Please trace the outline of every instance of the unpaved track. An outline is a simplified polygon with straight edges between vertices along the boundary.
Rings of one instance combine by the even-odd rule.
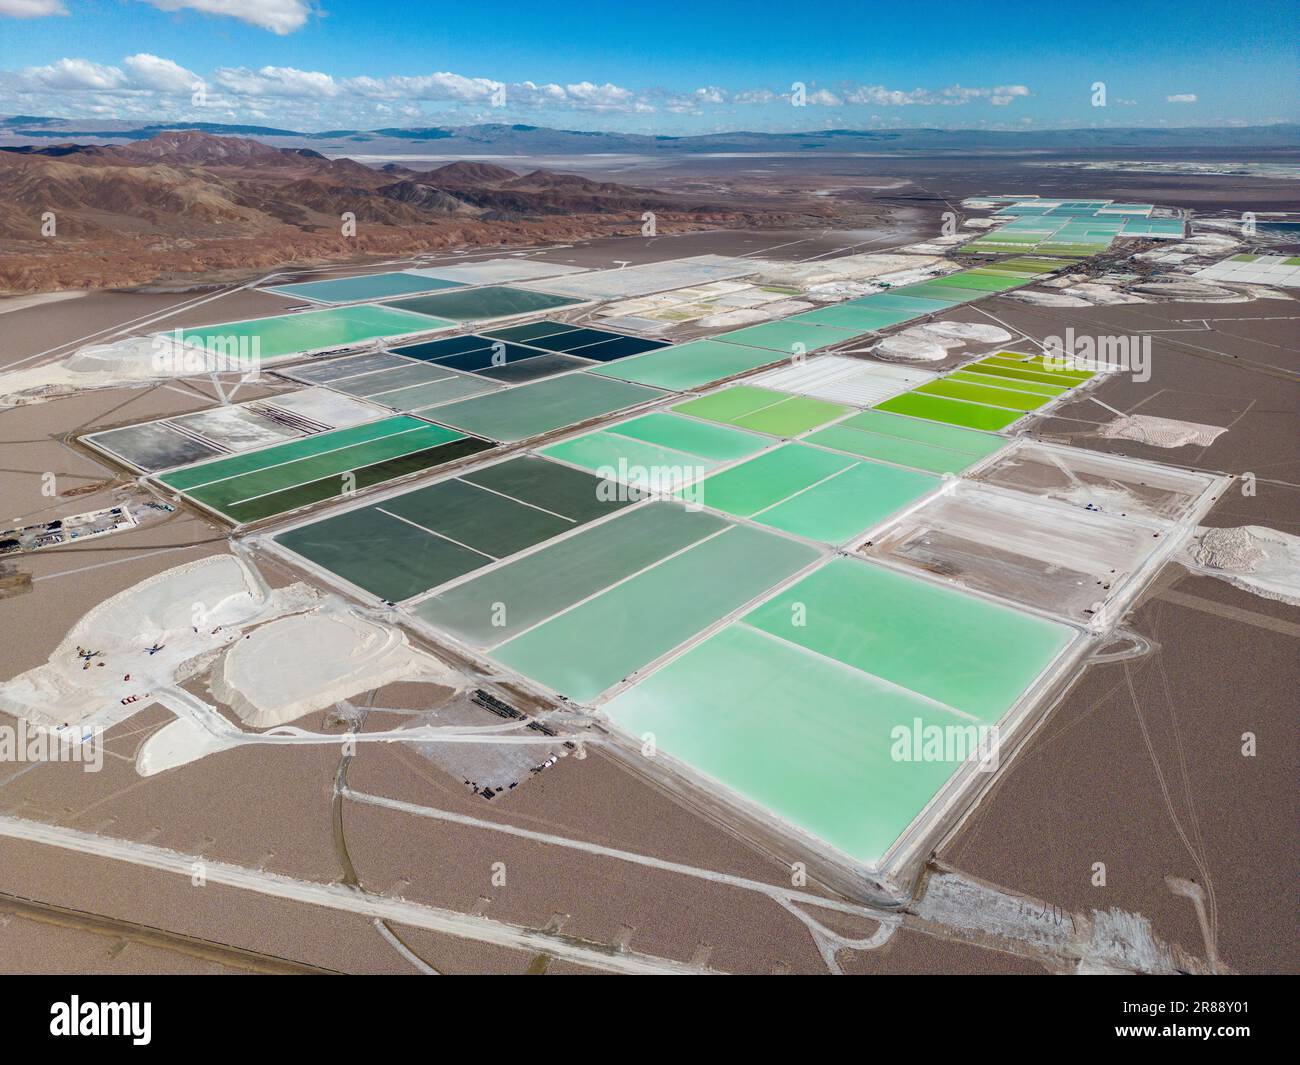
[[[86,832],[9,817],[0,817],[0,837],[21,840],[159,870],[190,879],[198,867],[207,881],[278,898],[369,917],[534,954],[544,954],[585,967],[624,974],[705,974],[704,968],[626,950],[610,948],[491,919],[396,899],[362,894],[345,885],[301,880],[184,854],[143,843],[97,836]]]

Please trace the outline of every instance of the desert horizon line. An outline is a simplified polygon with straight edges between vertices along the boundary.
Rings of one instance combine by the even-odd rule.
[[[0,114],[0,134],[39,136],[93,134],[107,136],[142,131],[171,132],[224,132],[247,135],[313,137],[319,138],[360,134],[401,135],[424,133],[445,133],[453,136],[462,131],[533,132],[636,139],[648,142],[697,141],[729,137],[793,138],[851,136],[887,138],[908,134],[943,134],[1029,136],[1047,134],[1085,133],[1089,134],[1186,133],[1200,131],[1276,131],[1293,129],[1300,133],[1300,122],[1284,121],[1250,123],[1204,123],[1118,126],[1094,125],[1013,127],[920,125],[903,127],[836,127],[782,130],[742,128],[696,133],[651,133],[556,126],[519,122],[396,125],[373,127],[337,127],[312,130],[244,122],[221,122],[159,119],[136,122],[120,119],[83,119],[51,115]],[[19,129],[18,125],[46,123],[79,124],[82,129]]]

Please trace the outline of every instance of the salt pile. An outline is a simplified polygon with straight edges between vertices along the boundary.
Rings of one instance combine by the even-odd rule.
[[[1166,448],[1177,448],[1192,444],[1209,447],[1227,429],[1222,427],[1145,415],[1128,415],[1104,425],[1099,432],[1100,436],[1111,439],[1126,439]]]
[[[949,350],[969,345],[1002,344],[1012,339],[1012,334],[998,326],[954,321],[934,321],[902,330],[881,340],[871,351],[880,358],[904,361],[940,361],[947,357]]]
[[[1199,528],[1194,537],[1180,552],[1179,561],[1194,572],[1214,577],[1268,599],[1300,607],[1300,537],[1259,526],[1246,526],[1226,529]]]

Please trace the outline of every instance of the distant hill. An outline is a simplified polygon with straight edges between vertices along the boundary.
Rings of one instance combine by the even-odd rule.
[[[55,210],[66,235],[92,236],[129,230],[205,235],[204,226],[256,228],[281,223],[335,227],[342,212],[353,212],[359,221],[398,226],[439,221],[447,216],[516,220],[560,214],[629,214],[650,209],[686,211],[686,206],[659,192],[544,170],[522,175],[502,166],[462,161],[423,173],[406,167],[371,168],[346,158],[331,159],[311,149],[273,147],[253,139],[191,131],[166,131],[149,139],[122,144],[0,148],[0,200],[11,209],[0,216],[0,237],[18,238],[35,230],[40,212]]]
[[[448,186],[473,187],[496,184],[515,180],[519,177],[515,172],[498,165],[479,162],[459,161],[445,165],[427,173],[426,178],[437,183]]]
[[[163,275],[277,266],[303,258],[344,259],[367,253],[407,252],[439,247],[581,239],[619,226],[634,233],[644,210],[659,212],[666,226],[697,228],[741,219],[735,208],[685,201],[664,193],[542,169],[522,175],[502,166],[466,161],[423,172],[399,165],[377,169],[301,147],[278,147],[248,138],[179,129],[120,143],[0,147],[0,291],[39,291],[57,288],[136,284]],[[42,235],[42,220],[51,211],[57,223],[54,236]],[[342,234],[341,221],[346,215],[356,219],[356,236]]]
[[[437,143],[439,154],[565,154],[603,152],[666,154],[727,151],[740,152],[776,151],[977,152],[1149,150],[1160,151],[1195,148],[1277,150],[1300,150],[1300,123],[1244,127],[1101,128],[1012,131],[926,128],[891,130],[836,129],[789,133],[743,131],[686,136],[649,135],[554,129],[522,124],[482,124],[466,126],[328,130],[316,132],[254,126],[202,123],[135,125],[123,122],[73,120],[34,116],[0,117],[0,138],[31,143],[53,140],[149,140],[168,130],[190,129],[217,135],[269,137],[280,145],[345,142],[409,153],[416,144]]]

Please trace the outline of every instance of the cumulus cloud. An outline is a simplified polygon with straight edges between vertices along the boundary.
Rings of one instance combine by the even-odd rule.
[[[573,115],[665,115],[721,118],[736,106],[782,106],[792,95],[767,89],[730,90],[713,84],[685,90],[652,87],[633,89],[608,82],[509,82],[446,71],[406,75],[336,77],[328,72],[285,66],[224,66],[202,75],[164,57],[141,51],[114,65],[67,57],[46,65],[0,72],[0,111],[176,120],[222,120],[269,121],[304,129],[404,120],[456,124],[491,121],[560,119]],[[877,85],[809,88],[799,102],[830,110],[855,105],[894,109],[910,106],[959,106],[979,101],[1001,108],[1031,93],[1025,85],[900,89]]]
[[[20,79],[35,88],[66,91],[115,89],[125,87],[126,81],[124,73],[120,68],[95,63],[88,60],[75,58],[65,58],[46,66],[26,68]]]
[[[622,111],[637,110],[638,104],[633,91],[608,83],[600,85],[589,82],[582,82],[565,86],[565,102],[576,105],[583,109],[599,111]]]
[[[676,102],[693,111],[722,99],[722,89],[708,88],[677,96],[657,90],[635,91],[615,84],[586,81],[562,84],[526,81],[511,83],[447,72],[408,76],[334,78],[330,73],[287,67],[220,67],[203,76],[171,60],[145,52],[124,58],[120,65],[107,65],[80,58],[66,58],[47,65],[0,73],[0,110],[61,110],[66,113],[99,114],[113,110],[113,96],[118,98],[117,110],[126,118],[128,97],[150,97],[158,117],[173,117],[197,87],[205,89],[206,106],[233,108],[251,116],[254,109],[264,116],[269,108],[302,119],[328,101],[335,115],[388,114],[414,118],[431,116],[417,105],[434,105],[464,120],[464,107],[499,110],[647,114]]]
[[[60,0],[0,0],[0,16],[16,18],[34,18],[58,15],[67,15],[68,11]]]
[[[482,102],[490,99],[493,93],[501,88],[501,83],[491,79],[465,76],[449,72],[437,72],[432,74],[409,77],[398,76],[381,79],[363,78],[349,79],[349,87],[363,81],[363,90],[382,97],[437,101]],[[518,87],[524,95],[531,95],[538,87],[529,82]]]
[[[163,12],[174,12],[187,9],[213,15],[229,17],[270,31],[278,35],[287,35],[301,28],[306,22],[311,12],[311,4],[303,0],[143,0]]]
[[[1193,93],[1184,93],[1182,94],[1174,94],[1166,96],[1166,101],[1170,103],[1181,104],[1197,103],[1197,95]]]
[[[470,77],[450,72],[437,72],[425,75],[382,77],[360,76],[338,80],[323,72],[269,66],[253,70],[246,68],[219,68],[212,76],[217,87],[237,96],[286,99],[331,99],[353,95],[376,102],[413,101],[488,105],[502,92],[508,106],[523,108],[560,108],[598,112],[635,112],[654,108],[631,90],[609,83],[540,84],[530,81],[506,84],[489,78]]]
[[[219,68],[213,72],[213,79],[220,88],[241,96],[293,98],[328,98],[338,95],[342,88],[331,75],[321,72],[305,71],[290,67],[265,66],[255,71],[245,68]]]
[[[125,58],[124,63],[134,87],[157,90],[163,92],[189,92],[199,79],[195,74],[173,61],[145,53],[142,53]]]

